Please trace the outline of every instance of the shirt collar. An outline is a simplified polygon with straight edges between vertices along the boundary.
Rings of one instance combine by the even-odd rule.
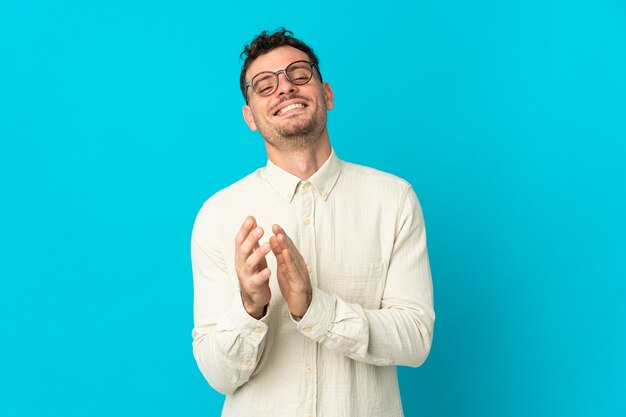
[[[302,182],[306,182],[311,183],[317,192],[324,201],[327,199],[336,183],[341,171],[341,162],[331,149],[331,154],[321,167],[306,181],[302,180],[296,176],[284,170],[268,160],[265,170],[266,177],[273,188],[286,199],[291,202],[298,186]]]

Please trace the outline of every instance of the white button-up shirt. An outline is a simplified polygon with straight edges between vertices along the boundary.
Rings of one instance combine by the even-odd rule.
[[[199,211],[192,234],[192,257],[194,284],[194,307],[193,352],[200,370],[213,388],[226,395],[222,416],[233,417],[359,417],[392,417],[403,416],[395,365],[420,366],[429,354],[435,319],[431,276],[421,207],[411,186],[400,178],[369,168],[341,161],[333,153],[321,168],[305,182],[268,161],[267,165],[211,197]],[[247,314],[242,304],[235,266],[235,235],[248,215],[253,215],[266,234],[260,240],[261,244],[269,239],[273,223],[281,225],[294,242],[307,264],[313,289],[312,301],[306,314],[297,322],[290,314],[276,282],[276,260],[271,252],[267,256],[272,297],[265,316],[258,321]]]

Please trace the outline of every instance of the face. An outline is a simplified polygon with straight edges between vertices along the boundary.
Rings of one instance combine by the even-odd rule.
[[[328,83],[322,83],[315,68],[312,79],[305,85],[296,85],[289,82],[283,73],[279,74],[279,83],[275,92],[268,96],[261,96],[249,87],[247,91],[249,104],[243,107],[244,118],[251,130],[259,130],[266,142],[280,150],[293,150],[306,148],[313,142],[318,141],[326,135],[326,111],[333,108],[333,93]],[[283,70],[294,61],[303,60],[310,61],[306,53],[292,47],[284,46],[275,49],[259,57],[251,64],[246,73],[246,82],[262,71],[276,71]]]

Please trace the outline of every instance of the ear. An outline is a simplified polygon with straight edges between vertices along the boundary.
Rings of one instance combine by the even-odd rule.
[[[330,86],[327,82],[324,82],[323,85],[324,99],[325,97],[326,106],[327,110],[332,110],[334,107],[334,93]]]
[[[242,108],[242,111],[244,119],[250,130],[254,131],[258,130],[256,124],[252,115],[252,111],[248,105],[244,105]]]

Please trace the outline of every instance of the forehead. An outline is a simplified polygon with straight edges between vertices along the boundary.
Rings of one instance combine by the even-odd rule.
[[[248,80],[254,75],[264,71],[276,71],[285,69],[290,63],[299,60],[310,60],[306,53],[290,46],[282,46],[262,55],[255,59],[247,70],[246,75],[246,79]]]

